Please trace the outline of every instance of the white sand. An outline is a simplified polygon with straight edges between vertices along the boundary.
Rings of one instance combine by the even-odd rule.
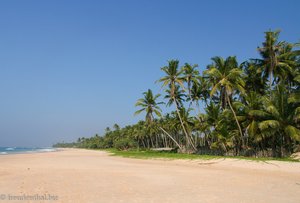
[[[0,202],[86,202],[182,202],[186,203],[195,202],[284,202],[300,202],[300,163],[296,163],[272,161],[267,163],[241,160],[227,159],[200,161],[177,160],[175,161],[130,159],[110,156],[106,152],[74,149],[69,149],[64,151],[34,154],[0,155]],[[33,196],[37,194],[57,196],[58,200],[48,201],[8,201],[8,196],[29,195]]]

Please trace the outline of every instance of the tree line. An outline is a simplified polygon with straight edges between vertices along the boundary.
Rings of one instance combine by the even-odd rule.
[[[154,94],[150,88],[143,93],[143,97],[137,101],[136,105],[139,109],[134,114],[145,113],[145,120],[122,128],[115,124],[112,129],[107,128],[103,136],[96,136],[89,138],[79,138],[75,143],[57,143],[56,147],[109,148],[113,147],[124,150],[131,148],[171,148],[183,153],[191,153],[229,155],[258,156],[268,156],[279,157],[288,156],[294,152],[299,151],[300,133],[300,56],[299,43],[291,43],[284,41],[279,41],[279,31],[266,31],[263,43],[257,50],[261,57],[257,59],[250,59],[239,64],[235,56],[224,58],[217,56],[212,58],[211,62],[201,74],[198,69],[198,65],[186,63],[181,66],[178,60],[170,60],[161,70],[164,75],[156,81],[163,87],[163,94]],[[169,112],[162,112],[161,108],[162,104],[174,108]]]

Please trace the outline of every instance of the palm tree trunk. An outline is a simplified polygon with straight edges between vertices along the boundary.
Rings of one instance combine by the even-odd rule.
[[[270,91],[272,89],[273,79],[273,74],[271,70],[270,72],[269,75],[270,73],[270,78],[269,85]]]
[[[151,148],[155,148],[154,142],[152,137],[153,135],[148,136],[150,137],[150,142],[151,140],[150,144],[151,142]]]
[[[270,77],[269,86],[270,94],[271,95],[269,96],[271,101],[272,97],[272,89],[273,77],[273,73],[271,70],[269,73]]]
[[[161,134],[161,138],[163,147],[166,148],[167,146],[167,145],[164,134]]]
[[[155,138],[156,140],[156,148],[160,147],[159,146],[159,139],[157,133],[156,134]]]
[[[244,146],[244,142],[242,130],[237,118],[236,114],[231,104],[231,102],[229,97],[227,94],[227,101],[234,116],[236,122],[238,126],[241,138],[242,144],[242,148],[246,147]]]
[[[190,143],[195,151],[197,150],[193,143],[192,142],[189,135],[188,134],[185,128],[181,117],[180,114],[177,103],[176,99],[174,97],[175,108],[176,106],[176,111],[180,120],[181,125],[186,136],[187,142],[187,148],[190,146],[188,146]]]
[[[169,145],[168,140],[166,136],[163,137],[165,138],[163,138],[165,142],[165,147],[167,147],[168,149]]]
[[[159,127],[172,141],[178,146],[181,151],[182,151],[182,148],[174,138],[167,132],[161,127]]]

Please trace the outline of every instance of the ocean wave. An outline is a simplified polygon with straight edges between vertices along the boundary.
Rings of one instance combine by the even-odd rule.
[[[46,148],[44,149],[38,149],[37,152],[53,152],[57,150],[54,148]]]
[[[7,147],[5,148],[0,148],[0,155],[5,154],[21,154],[26,153],[24,154],[31,153],[39,153],[50,152],[54,152],[58,150],[55,148],[48,147],[42,148],[31,148],[15,147]]]
[[[4,150],[11,151],[15,150],[15,148],[14,148],[9,147]]]

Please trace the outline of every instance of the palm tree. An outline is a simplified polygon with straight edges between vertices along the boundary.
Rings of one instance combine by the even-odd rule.
[[[141,146],[145,148],[149,148],[151,146],[147,146],[147,144],[146,139],[147,139],[145,127],[146,126],[145,121],[139,121],[138,123],[134,125],[133,136]]]
[[[299,75],[300,68],[300,64],[298,60],[299,60],[300,56],[300,50],[293,50],[294,47],[296,47],[296,44],[292,44],[288,43],[285,42],[282,47],[282,48],[280,52],[279,59],[282,63],[283,62],[289,66],[289,71],[285,71],[284,69],[280,69],[279,76],[280,80],[277,82],[283,82],[286,86],[289,91],[287,92],[291,93],[291,90],[292,92],[294,86],[296,86],[294,79],[298,75]]]
[[[245,79],[245,91],[247,92],[254,91],[262,95],[265,93],[266,87],[266,83],[262,76],[263,75],[263,71],[261,66],[254,61],[249,60],[251,61],[246,61],[241,64],[241,66],[244,70],[246,76]]]
[[[267,136],[272,138],[272,144],[273,156],[282,156],[282,150],[283,144],[286,144],[286,148],[292,153],[293,150],[291,145],[292,141],[300,141],[300,131],[297,125],[297,120],[300,116],[300,106],[299,108],[300,101],[300,97],[293,95],[288,95],[286,88],[282,85],[278,85],[274,91],[274,98],[271,99],[263,96],[263,109],[265,113],[265,116],[263,116],[263,120],[258,125],[263,134]],[[277,146],[280,146],[280,151],[277,150]]]
[[[264,141],[265,139],[264,135],[261,132],[258,126],[261,120],[260,118],[266,116],[266,113],[262,110],[263,108],[262,103],[263,99],[262,95],[258,92],[254,91],[248,91],[247,93],[243,95],[242,101],[235,101],[233,104],[234,107],[235,105],[235,109],[239,109],[239,114],[238,119],[241,123],[245,130],[245,134],[248,141],[252,143],[250,144],[256,148],[259,147],[263,150],[265,149]]]
[[[135,112],[135,115],[139,114],[144,111],[146,112],[146,119],[145,119],[148,124],[151,123],[154,119],[153,113],[157,115],[159,117],[161,117],[161,110],[159,106],[157,105],[162,104],[164,103],[162,102],[156,102],[156,99],[161,95],[159,94],[153,96],[152,90],[148,89],[148,91],[143,93],[144,96],[145,97],[138,100],[135,106],[140,106],[143,108]],[[163,132],[169,136],[180,149],[180,150],[182,149],[180,145],[177,142],[170,134],[161,127],[159,127]]]
[[[198,95],[199,99],[203,100],[205,103],[207,107],[207,100],[209,99],[210,93],[210,89],[209,89],[210,87],[209,80],[205,77],[202,76],[198,78],[198,83],[196,87],[194,88],[198,89]],[[197,92],[196,90],[195,92]]]
[[[157,98],[160,97],[160,94],[158,94],[154,96],[152,92],[152,90],[148,89],[148,91],[143,93],[144,97],[144,98],[139,99],[135,105],[136,106],[140,106],[143,108],[135,112],[135,116],[136,115],[144,111],[146,112],[146,122],[152,122],[153,118],[153,114],[154,112],[157,116],[161,117],[161,110],[159,106],[157,105],[164,103],[162,102],[156,102]]]
[[[196,64],[193,65],[186,63],[185,64],[182,68],[183,72],[183,77],[187,84],[187,88],[189,97],[192,103],[191,94],[191,89],[193,84],[198,82],[199,72],[196,68],[199,66]]]
[[[184,90],[180,89],[180,86],[178,85],[176,85],[173,94],[171,92],[171,88],[165,90],[166,94],[164,98],[167,99],[168,99],[167,105],[170,106],[175,102],[179,109],[183,108],[184,97],[186,97],[185,93],[184,95]]]
[[[233,125],[231,125],[232,121],[232,117],[231,112],[229,109],[225,109],[218,115],[217,120],[217,122],[214,130],[212,133],[214,137],[214,139],[211,145],[212,148],[218,149],[218,154],[220,154],[220,150],[222,155],[227,152],[229,148],[231,148],[239,139],[237,138],[239,133]],[[236,155],[238,152],[238,148],[236,148]]]
[[[178,60],[172,60],[168,61],[168,66],[165,66],[161,68],[166,74],[167,75],[158,80],[159,82],[163,82],[162,88],[168,85],[169,85],[171,90],[171,94],[174,94],[175,88],[177,84],[184,88],[184,77],[182,76],[183,70],[179,70],[178,68],[179,62]]]
[[[111,129],[108,127],[105,128],[105,133],[107,133],[111,132]]]
[[[231,98],[238,90],[240,93],[244,93],[244,87],[245,83],[243,79],[243,71],[238,66],[236,59],[236,57],[230,56],[225,60],[221,57],[216,57],[212,58],[213,62],[203,74],[207,75],[212,85],[212,88],[210,94],[211,97],[219,91],[218,93],[220,97],[221,104],[223,109],[226,108],[227,104],[228,104],[233,114],[240,133],[242,143],[242,147],[244,147],[243,133],[240,125],[238,121],[237,116],[232,106],[231,102]]]
[[[192,144],[191,138],[186,129],[184,125],[181,117],[177,99],[176,96],[176,88],[178,85],[184,88],[184,77],[182,77],[183,70],[179,70],[178,68],[179,62],[178,60],[171,60],[168,62],[168,66],[165,66],[161,68],[165,73],[167,75],[158,80],[158,81],[163,83],[161,87],[169,86],[169,93],[170,97],[174,102],[176,110],[183,130],[186,137],[186,142],[187,146],[185,147],[189,148],[191,144],[194,150],[196,150],[196,148],[193,143]],[[183,108],[185,107],[180,107]]]
[[[115,123],[113,126],[113,127],[115,131],[119,131],[120,130],[120,126],[119,125]]]
[[[291,46],[291,45],[283,41],[278,41],[278,36],[279,38],[280,31],[269,31],[265,32],[265,40],[262,45],[262,47],[258,47],[259,52],[262,57],[262,59],[258,59],[256,60],[261,67],[263,67],[264,71],[264,76],[265,78],[269,78],[269,90],[271,91],[276,77],[293,71],[292,70],[291,63],[293,63],[296,61],[291,60],[290,61],[288,56],[293,54],[291,50],[287,52],[287,48]],[[273,79],[274,77],[275,75],[275,79]],[[271,99],[271,95],[270,93],[270,97]]]
[[[206,78],[200,76],[196,78],[198,79],[198,80],[192,84],[191,93],[190,98],[187,99],[187,101],[191,100],[191,103],[196,105],[197,111],[197,115],[196,117],[199,122],[202,122],[201,113],[199,102],[199,101],[203,100],[205,104],[207,107],[207,101],[209,97],[209,84]]]
[[[182,68],[183,72],[183,76],[186,83],[187,83],[188,97],[187,101],[191,102],[190,103],[189,106],[196,106],[196,109],[194,109],[195,113],[197,114],[196,118],[201,122],[201,118],[200,120],[199,115],[201,113],[198,101],[203,97],[204,99],[205,97],[205,88],[204,86],[205,84],[203,79],[205,79],[199,75],[199,71],[196,68],[199,66],[196,64],[193,65],[186,63],[185,64]]]

